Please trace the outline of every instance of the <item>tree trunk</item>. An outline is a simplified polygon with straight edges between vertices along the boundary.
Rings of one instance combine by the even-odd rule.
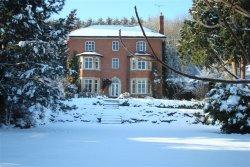
[[[235,76],[239,76],[237,74],[237,60],[234,58],[231,63],[232,67],[232,72]]]
[[[5,105],[5,100],[3,95],[0,95],[0,125],[4,123],[5,123],[6,119],[6,114],[7,116]]]
[[[245,79],[246,77],[246,64],[247,66],[246,60],[242,57],[241,56],[240,65],[240,71],[241,79]]]

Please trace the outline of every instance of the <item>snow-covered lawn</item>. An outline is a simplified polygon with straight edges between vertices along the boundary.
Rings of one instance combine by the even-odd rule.
[[[130,106],[121,106],[118,108],[106,108],[98,103],[95,105],[97,101],[102,102],[100,99],[74,99],[68,104],[75,104],[78,108],[69,112],[68,114],[54,114],[50,119],[52,122],[30,129],[23,130],[17,129],[8,129],[4,128],[0,129],[1,142],[0,155],[0,166],[7,167],[11,166],[16,167],[66,167],[70,166],[95,167],[197,167],[215,167],[219,166],[236,167],[246,167],[250,166],[250,135],[224,134],[220,134],[218,126],[207,126],[199,124],[192,124],[195,120],[192,114],[201,111],[200,109],[190,109],[164,108],[167,106],[183,106],[183,102],[189,108],[199,102],[184,102],[149,99],[134,99],[129,101]],[[103,124],[99,123],[97,118],[114,112],[118,113],[125,120],[131,120],[142,119],[147,121],[126,121],[122,124]],[[164,107],[159,107],[160,104],[165,104]],[[161,121],[163,120],[176,120],[174,121]]]

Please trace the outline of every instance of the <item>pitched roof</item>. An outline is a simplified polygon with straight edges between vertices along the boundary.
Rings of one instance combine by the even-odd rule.
[[[94,25],[87,27],[78,29],[74,31],[73,31],[68,35],[71,37],[93,37],[119,37],[119,31],[121,28],[121,35],[124,37],[143,37],[143,35],[139,26],[133,26],[115,25]],[[159,33],[150,29],[144,27],[145,32],[148,37],[165,38],[166,36]]]

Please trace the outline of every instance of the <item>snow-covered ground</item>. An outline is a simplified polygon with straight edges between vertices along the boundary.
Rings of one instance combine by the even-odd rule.
[[[207,126],[199,124],[193,124],[195,121],[194,113],[201,112],[201,109],[179,109],[179,107],[191,108],[195,108],[201,104],[200,102],[174,101],[150,99],[130,99],[126,104],[130,106],[119,106],[119,108],[115,108],[103,106],[103,99],[98,99],[94,98],[88,99],[78,98],[65,103],[75,104],[78,108],[66,114],[60,113],[54,114],[49,118],[52,122],[30,129],[22,130],[18,129],[4,128],[0,129],[1,142],[0,155],[0,166],[3,167],[53,167],[83,166],[86,167],[165,167],[215,167],[219,166],[236,167],[245,167],[250,166],[250,135],[224,134],[220,134],[218,126]],[[113,113],[116,115],[121,115],[123,120],[127,120],[120,124],[104,124],[98,123],[98,118],[108,115]],[[121,99],[120,104],[127,100]]]

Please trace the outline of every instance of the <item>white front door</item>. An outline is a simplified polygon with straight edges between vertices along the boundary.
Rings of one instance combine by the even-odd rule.
[[[118,79],[114,79],[111,84],[109,88],[109,95],[112,97],[118,97],[120,95],[121,91],[121,85],[119,80]]]
[[[111,89],[110,94],[110,96],[114,97],[118,97],[120,93],[119,83],[112,83],[110,89]]]

